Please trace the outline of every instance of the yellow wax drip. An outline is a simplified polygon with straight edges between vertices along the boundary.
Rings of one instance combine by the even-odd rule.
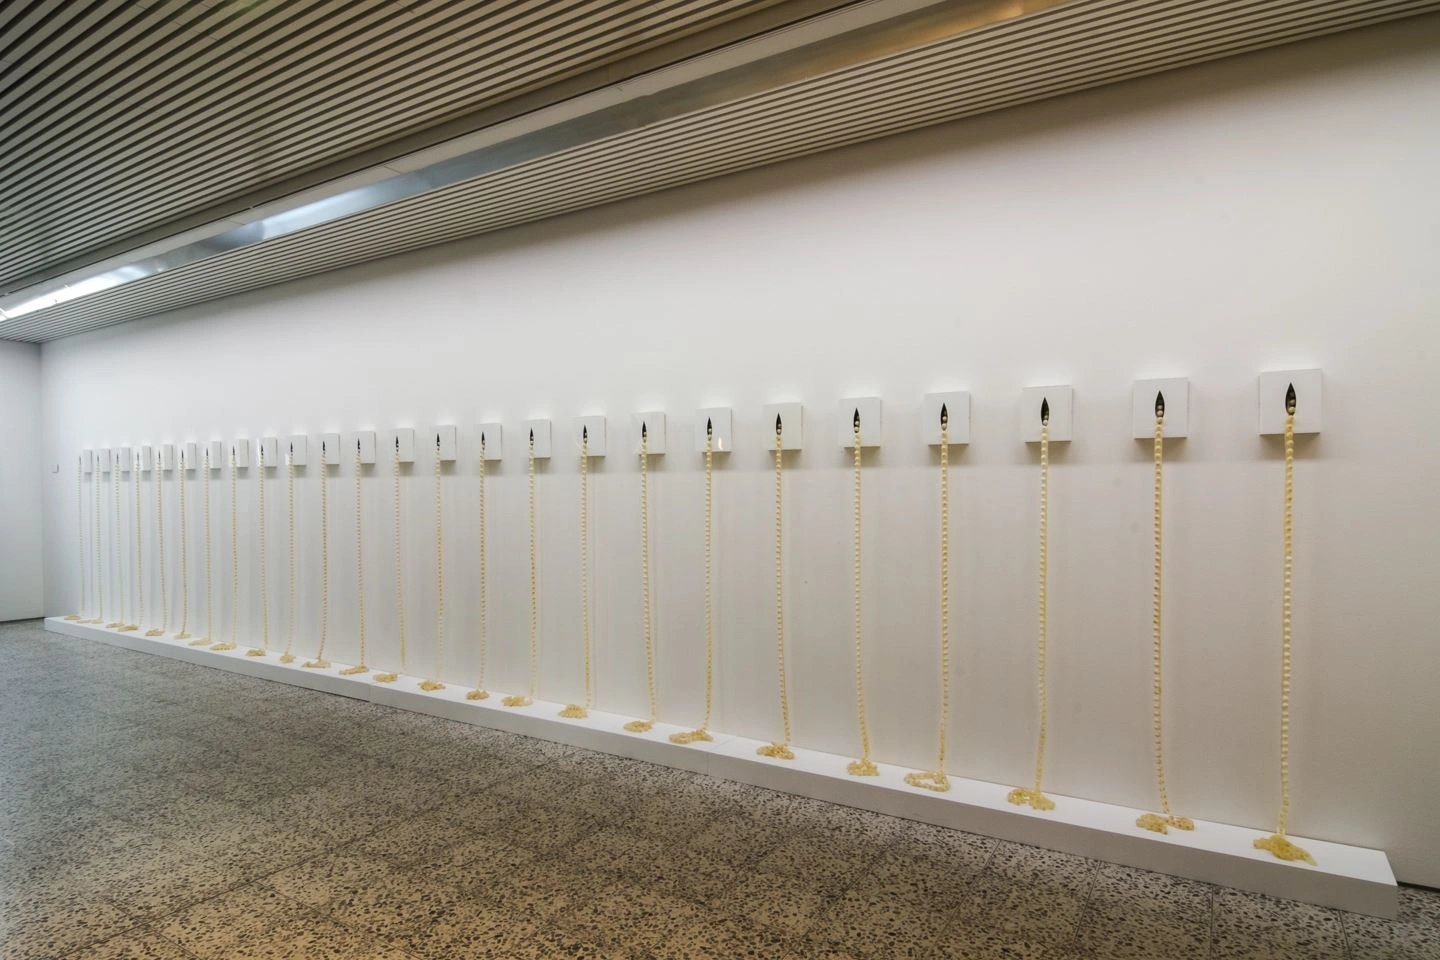
[[[847,772],[853,776],[877,776],[879,772],[877,766],[870,757],[870,745],[865,703],[863,669],[862,567],[861,537],[862,533],[862,490],[861,485],[862,463],[861,430],[858,409],[852,421],[854,462],[853,544],[853,593],[855,648],[855,668],[857,703],[857,717],[861,743],[861,757],[847,765]]]
[[[139,630],[145,621],[144,570],[142,548],[142,539],[141,494],[140,489],[142,461],[140,454],[135,455],[131,476],[134,499],[133,528],[135,547],[135,562],[131,576],[136,596],[136,619],[121,629],[129,633]]]
[[[176,640],[189,640],[191,636],[188,631],[189,591],[188,564],[188,518],[186,504],[186,479],[187,465],[183,448],[179,457],[180,470],[179,475],[180,560],[182,612],[180,629],[176,636]]]
[[[112,535],[111,539],[112,569],[114,593],[118,599],[119,611],[119,620],[106,624],[106,628],[123,630],[126,625],[125,611],[127,595],[120,558],[120,490],[119,479],[120,469],[118,455],[112,461],[112,486],[113,494],[111,516]]]
[[[296,560],[295,537],[294,472],[294,451],[292,442],[287,449],[286,465],[287,489],[288,563],[288,589],[289,609],[287,628],[286,646],[279,660],[283,663],[292,663],[295,658],[293,651],[296,615]]]
[[[96,615],[85,622],[103,625],[106,621],[105,608],[104,577],[102,567],[100,497],[100,474],[99,465],[96,461],[92,466],[91,527],[92,537],[92,588],[97,598],[97,606]]]
[[[1039,812],[1054,809],[1054,801],[1042,794],[1042,784],[1044,757],[1048,734],[1048,696],[1046,680],[1048,590],[1048,498],[1049,428],[1047,411],[1042,417],[1040,444],[1040,489],[1037,659],[1039,726],[1034,788],[1013,788],[1006,798],[1014,805],[1028,805]]]
[[[268,522],[265,491],[266,465],[264,457],[265,445],[261,442],[258,452],[258,507],[259,511],[258,536],[262,631],[261,655],[269,655],[269,620],[267,546],[267,528]]]
[[[213,632],[213,603],[211,498],[210,494],[212,467],[210,450],[207,444],[203,462],[204,466],[203,501],[205,556],[205,583],[206,629],[205,634],[189,642],[191,646],[210,645]]]
[[[324,654],[328,631],[329,602],[328,550],[328,444],[322,440],[320,464],[321,528],[322,611],[320,641],[315,658],[302,663],[303,668],[320,669],[328,668],[331,664],[324,658]]]
[[[783,542],[783,435],[781,418],[777,415],[775,427],[774,461],[775,465],[775,525],[774,546],[776,633],[779,689],[783,739],[757,748],[757,754],[774,759],[792,760],[796,756],[790,747],[791,733],[784,635]]]
[[[230,612],[230,628],[228,641],[211,645],[211,650],[224,651],[237,649],[236,641],[239,615],[238,523],[237,510],[238,492],[236,476],[236,454],[233,444],[229,461],[230,485],[232,564],[232,602]],[[259,655],[257,650],[246,655]]]
[[[507,707],[526,707],[533,703],[537,685],[538,655],[538,609],[536,531],[536,476],[534,430],[529,433],[527,460],[528,482],[530,622],[530,669],[528,695],[510,695],[503,698],[502,704]]]
[[[163,509],[163,470],[161,460],[161,452],[157,449],[154,454],[155,459],[153,464],[152,477],[155,487],[157,538],[157,546],[159,565],[159,581],[162,609],[162,622],[160,628],[147,631],[147,636],[162,636],[168,632],[169,599],[166,581],[166,563]]]
[[[362,469],[360,440],[357,436],[354,461],[355,515],[356,547],[357,600],[359,658],[359,664],[341,670],[339,675],[352,676],[368,673],[370,668],[367,666],[365,596],[363,554],[362,505],[361,473]]]
[[[64,615],[63,619],[69,621],[81,621],[87,605],[84,508],[83,487],[83,455],[77,458],[76,488],[78,560],[80,591],[80,600],[77,610],[83,612]]]
[[[647,677],[648,719],[636,720],[624,724],[627,731],[639,733],[651,731],[656,721],[657,707],[655,679],[649,559],[650,553],[648,480],[648,432],[642,424],[640,450],[641,544],[642,616]]]
[[[480,441],[479,475],[478,488],[479,526],[478,537],[479,559],[478,632],[479,661],[477,685],[465,695],[468,700],[485,700],[490,696],[485,687],[487,640],[487,600],[486,511],[485,487],[486,473],[486,436],[482,430]]]
[[[395,682],[406,668],[407,646],[404,594],[403,562],[401,524],[401,466],[398,436],[395,443],[393,466],[393,502],[396,602],[399,646],[400,672],[391,672],[377,673],[373,679],[377,682],[384,683]]]
[[[593,704],[591,633],[589,589],[588,510],[589,479],[588,462],[589,458],[588,439],[588,429],[582,429],[580,461],[579,514],[580,577],[582,616],[582,645],[584,672],[584,704],[571,703],[559,712],[559,716],[570,719],[580,719],[588,717],[588,710]]]
[[[950,706],[949,586],[949,511],[948,410],[942,405],[940,428],[940,600],[941,712],[939,725],[937,766],[935,770],[906,773],[905,780],[910,785],[937,792],[949,791],[951,785],[945,770],[946,748]]]
[[[258,472],[258,506],[259,512],[258,539],[259,555],[262,632],[262,646],[257,649],[253,648],[247,651],[247,656],[256,657],[267,656],[269,651],[268,582],[267,572],[266,515],[264,442],[260,441],[257,452]]]
[[[441,490],[442,462],[440,454],[440,440],[437,433],[434,465],[435,469],[434,479],[437,593],[436,628],[437,638],[435,679],[426,679],[420,683],[420,689],[431,692],[444,689],[445,685],[439,678],[443,671],[444,633],[444,595],[442,509]]]
[[[704,572],[706,643],[705,713],[702,725],[694,730],[672,734],[668,739],[677,744],[714,741],[708,730],[712,716],[713,660],[712,534],[713,496],[713,457],[714,449],[713,426],[707,421],[705,460]]]
[[[1276,832],[1271,836],[1254,839],[1254,848],[1267,850],[1279,859],[1286,861],[1303,861],[1312,865],[1316,863],[1312,855],[1289,840],[1286,835],[1290,806],[1289,755],[1290,702],[1292,659],[1293,498],[1295,400],[1292,392],[1287,398],[1287,413],[1284,437],[1285,466],[1283,522],[1282,651],[1280,731],[1280,773],[1281,801]]]
[[[1171,827],[1182,830],[1194,830],[1193,820],[1173,814],[1169,802],[1163,755],[1162,658],[1162,536],[1163,503],[1162,499],[1164,422],[1163,403],[1158,397],[1153,442],[1153,461],[1154,465],[1153,536],[1154,551],[1152,597],[1153,685],[1153,719],[1156,774],[1162,813],[1145,813],[1135,823],[1141,828],[1164,834]]]

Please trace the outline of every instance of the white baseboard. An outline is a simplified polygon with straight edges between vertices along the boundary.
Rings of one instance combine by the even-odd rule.
[[[1299,837],[1292,838],[1314,856],[1318,865],[1280,862],[1251,844],[1263,831],[1197,820],[1194,832],[1172,831],[1164,836],[1135,827],[1135,818],[1146,811],[1052,794],[1057,808],[1042,814],[1007,802],[1008,786],[952,776],[948,793],[920,790],[904,783],[905,769],[880,763],[878,777],[856,778],[845,773],[850,758],[797,748],[792,762],[757,756],[759,742],[717,733],[713,742],[681,746],[668,742],[668,735],[687,728],[659,723],[647,734],[633,734],[622,728],[632,718],[594,711],[583,721],[558,717],[562,704],[539,700],[526,708],[505,708],[497,694],[479,702],[465,699],[467,688],[456,684],[435,692],[422,692],[413,676],[385,685],[367,676],[345,677],[337,673],[347,665],[337,663],[325,671],[303,669],[301,658],[286,666],[275,657],[246,657],[245,650],[215,651],[168,637],[152,638],[51,617],[45,620],[47,630],[234,672],[719,777],[767,788],[1158,872],[1391,919],[1398,909],[1398,890],[1388,859],[1382,851]]]

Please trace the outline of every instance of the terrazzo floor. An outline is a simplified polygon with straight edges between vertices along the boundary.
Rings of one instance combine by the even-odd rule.
[[[25,958],[548,958],[764,958],[884,960],[914,958],[1440,958],[1440,892],[1404,888],[1400,920],[1388,922],[1157,875],[813,801],[46,633],[37,621],[0,625],[0,958]]]

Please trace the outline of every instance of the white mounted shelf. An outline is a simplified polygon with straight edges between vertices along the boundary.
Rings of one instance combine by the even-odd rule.
[[[578,456],[583,436],[586,442],[586,449],[590,457],[605,457],[607,452],[607,421],[604,415],[588,415],[575,418],[573,424],[575,451]]]
[[[532,445],[535,459],[546,459],[551,456],[552,442],[551,420],[546,419],[532,419],[523,422],[521,440],[524,445],[522,451],[528,459]]]
[[[504,437],[503,424],[499,422],[483,422],[477,425],[476,434],[476,445],[483,450],[484,459],[488,462],[501,460],[503,456],[503,443]]]
[[[467,685],[458,682],[434,693],[420,691],[417,676],[384,685],[368,676],[339,676],[347,664],[335,663],[326,671],[305,670],[302,661],[282,665],[276,657],[246,657],[244,645],[232,652],[216,651],[167,637],[151,638],[53,617],[45,619],[46,630],[430,715],[637,759],[817,799],[1206,882],[1388,918],[1396,916],[1399,890],[1384,852],[1301,837],[1291,837],[1314,856],[1318,865],[1280,862],[1251,844],[1267,831],[1197,820],[1194,832],[1172,831],[1164,836],[1135,827],[1135,818],[1145,811],[1050,793],[1057,808],[1042,814],[1006,801],[1010,786],[951,776],[952,790],[940,794],[911,787],[904,782],[905,768],[880,763],[877,777],[856,778],[845,774],[849,758],[796,747],[793,762],[757,756],[760,742],[718,733],[714,741],[683,746],[670,743],[667,735],[687,728],[659,722],[644,736],[622,729],[631,718],[592,710],[584,721],[559,718],[562,703],[539,700],[526,709],[503,708],[499,691],[483,702],[466,700]]]
[[[720,407],[698,409],[695,415],[693,435],[693,447],[695,452],[703,454],[707,447],[707,424],[709,425],[712,448],[715,454],[732,452],[734,448],[733,427],[733,412],[731,408]]]
[[[763,414],[761,439],[766,449],[773,451],[775,444],[775,425],[778,417],[780,422],[781,442],[781,449],[787,451],[800,450],[803,446],[804,418],[803,404],[796,402],[765,404]]]

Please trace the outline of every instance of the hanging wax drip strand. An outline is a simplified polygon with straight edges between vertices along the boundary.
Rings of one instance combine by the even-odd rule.
[[[111,509],[111,569],[113,577],[113,592],[117,599],[119,610],[119,620],[105,624],[107,629],[123,629],[126,624],[126,591],[121,566],[120,541],[120,493],[119,478],[120,472],[119,457],[116,455],[112,464],[112,489],[113,495]]]
[[[480,447],[478,493],[479,523],[478,537],[479,557],[478,634],[479,660],[477,685],[465,695],[467,700],[482,700],[490,697],[485,688],[486,654],[487,641],[486,632],[487,603],[486,564],[486,511],[485,490],[486,468],[486,433],[482,430],[480,438]]]
[[[775,422],[774,445],[775,483],[774,491],[775,519],[774,552],[776,629],[779,693],[783,735],[783,739],[757,748],[757,754],[775,759],[792,760],[795,756],[790,746],[791,734],[784,635],[783,538],[782,506],[783,500],[783,432],[781,415],[777,414]]]
[[[1153,546],[1154,550],[1152,595],[1153,695],[1153,723],[1156,778],[1162,813],[1146,813],[1137,818],[1136,826],[1163,834],[1171,827],[1182,830],[1194,830],[1194,823],[1191,819],[1174,815],[1170,807],[1163,755],[1162,662],[1162,588],[1163,451],[1165,404],[1163,393],[1157,392],[1154,411],[1155,419],[1153,442]]]
[[[654,667],[653,631],[650,582],[649,555],[648,440],[648,428],[642,421],[640,446],[641,546],[642,615],[647,677],[648,718],[644,720],[634,720],[625,724],[625,730],[632,732],[647,732],[653,728],[657,712]]]
[[[364,591],[361,479],[362,464],[361,459],[361,440],[357,437],[355,446],[354,465],[356,552],[358,633],[359,649],[359,664],[340,670],[339,674],[350,676],[368,673],[366,641],[366,621]]]
[[[393,508],[395,564],[396,602],[398,626],[400,669],[404,671],[406,663],[406,630],[404,596],[401,531],[400,440],[397,434],[394,444],[393,469]],[[377,682],[388,683],[397,681],[400,676],[397,672],[376,673],[373,679]]]
[[[1040,446],[1039,545],[1037,660],[1039,715],[1039,725],[1034,785],[1033,789],[1015,788],[1010,791],[1007,798],[1012,804],[1027,805],[1039,811],[1054,809],[1055,803],[1042,793],[1043,764],[1048,732],[1048,697],[1046,679],[1048,589],[1048,496],[1049,410],[1048,399],[1042,399]]]
[[[188,562],[188,520],[186,502],[186,474],[188,466],[183,447],[179,454],[179,522],[181,597],[182,605],[180,629],[175,638],[179,640],[189,640],[191,636],[188,631],[189,591]]]
[[[204,472],[203,487],[203,507],[205,554],[205,591],[206,629],[204,634],[190,642],[191,646],[210,645],[213,631],[213,593],[212,560],[211,503],[210,493],[212,468],[210,448],[207,446],[203,461]]]
[[[262,632],[261,655],[269,655],[269,614],[268,591],[267,550],[267,528],[268,522],[265,491],[266,464],[265,459],[265,443],[260,443],[258,455],[258,504],[259,514],[258,537]],[[250,655],[256,655],[252,650]]]
[[[910,785],[938,792],[950,790],[950,782],[945,771],[947,736],[950,708],[949,580],[949,511],[948,406],[942,402],[940,413],[940,521],[940,600],[939,604],[940,636],[941,709],[938,736],[938,756],[935,770],[907,773],[905,779]]]
[[[292,441],[287,448],[286,466],[287,488],[288,546],[288,593],[289,607],[288,612],[286,646],[279,659],[281,663],[290,663],[294,661],[293,646],[296,615],[296,559],[295,536],[294,481],[294,450]]]
[[[862,493],[861,480],[862,466],[861,421],[857,408],[852,419],[854,476],[853,535],[853,589],[857,715],[862,751],[861,758],[848,764],[847,771],[851,776],[878,776],[878,768],[871,758],[863,679],[862,563],[861,539],[862,535]]]
[[[78,562],[79,572],[80,601],[77,609],[82,612],[64,615],[63,619],[69,621],[82,621],[87,602],[86,581],[85,533],[83,497],[83,455],[77,458],[76,490]]]
[[[706,430],[705,471],[704,558],[704,576],[706,649],[705,714],[701,726],[694,730],[672,734],[669,739],[678,744],[714,741],[708,730],[712,716],[713,662],[712,546],[714,429],[712,420],[707,419]]]
[[[438,432],[436,438],[434,469],[434,488],[435,510],[437,604],[436,611],[436,666],[434,678],[425,680],[420,684],[421,689],[432,692],[444,689],[446,685],[439,679],[443,672],[445,627],[444,618],[444,588],[442,506],[441,488],[442,472],[441,443]]]
[[[537,564],[536,555],[536,476],[534,432],[532,428],[528,438],[528,507],[529,539],[530,635],[530,665],[528,695],[511,695],[503,698],[502,705],[509,707],[523,707],[532,705],[537,685],[538,621]]]
[[[162,612],[162,622],[160,628],[147,631],[146,636],[162,636],[168,632],[169,600],[166,578],[165,532],[163,514],[163,465],[161,451],[156,449],[152,475],[155,489],[157,548],[159,567],[159,588]]]
[[[1255,848],[1267,850],[1279,859],[1287,861],[1303,861],[1312,865],[1316,862],[1312,855],[1289,840],[1287,836],[1287,826],[1291,803],[1289,769],[1290,701],[1292,662],[1292,611],[1294,440],[1297,397],[1292,384],[1287,387],[1284,441],[1285,466],[1283,514],[1282,644],[1281,698],[1280,709],[1280,780],[1281,798],[1276,831],[1273,835],[1252,841]]]
[[[571,703],[561,710],[558,716],[571,719],[585,718],[592,703],[592,683],[590,603],[589,596],[588,503],[589,483],[588,462],[589,458],[588,435],[588,426],[582,426],[580,461],[579,516],[580,575],[582,618],[582,649],[584,669],[584,704]]]
[[[328,549],[328,443],[322,439],[320,465],[321,529],[322,610],[320,640],[315,658],[304,662],[302,667],[314,669],[326,669],[332,664],[324,658],[328,629],[329,603]]]
[[[238,489],[236,475],[237,460],[235,447],[233,443],[229,461],[230,489],[232,561],[231,567],[232,579],[229,640],[212,645],[210,650],[225,651],[237,649],[237,639],[239,612],[238,520],[237,512]],[[261,655],[259,650],[247,651],[247,655]]]
[[[98,462],[93,462],[92,466],[91,531],[93,540],[92,545],[92,590],[97,597],[96,615],[84,622],[94,624],[105,624],[105,603],[104,578],[102,567],[100,494],[100,470]]]
[[[122,630],[128,632],[139,630],[145,619],[144,582],[144,572],[142,548],[142,528],[140,484],[143,460],[137,453],[133,462],[131,475],[134,504],[132,529],[134,534],[135,552],[135,561],[131,574],[136,600],[136,619],[131,623],[126,625]]]

